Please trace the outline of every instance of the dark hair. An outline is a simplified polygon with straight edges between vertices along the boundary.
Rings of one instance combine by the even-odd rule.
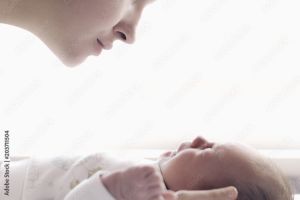
[[[195,186],[195,188],[203,189],[207,190],[212,189],[229,186],[234,186],[238,191],[238,196],[237,200],[293,200],[294,198],[293,192],[290,184],[288,180],[276,164],[270,159],[265,157],[258,154],[258,156],[250,157],[246,159],[241,163],[237,162],[238,165],[241,169],[241,173],[246,173],[240,176],[237,175],[236,171],[228,171],[220,176],[225,181],[219,185],[214,183],[210,181],[205,183],[204,189],[203,184],[199,184],[199,186]]]
[[[252,170],[251,174],[253,175],[253,180],[245,180],[233,179],[231,184],[237,188],[238,192],[238,200],[293,200],[294,196],[289,182],[282,172],[275,164],[271,159],[259,159],[259,161],[251,161],[252,167],[251,165]]]

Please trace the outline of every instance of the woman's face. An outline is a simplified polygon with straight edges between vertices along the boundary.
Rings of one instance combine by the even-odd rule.
[[[68,66],[74,66],[84,61],[87,56],[92,55],[98,56],[103,49],[108,50],[112,48],[114,40],[118,39],[128,43],[133,43],[135,39],[135,31],[143,10],[146,5],[154,0],[59,0],[64,2],[64,8],[56,8],[61,10],[56,17],[55,23],[51,28],[52,33],[46,37],[46,43],[53,52]]]

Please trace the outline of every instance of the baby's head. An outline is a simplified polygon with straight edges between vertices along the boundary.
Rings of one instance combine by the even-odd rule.
[[[292,192],[288,182],[284,177],[280,170],[268,159],[263,157],[255,150],[247,146],[233,143],[221,144],[209,143],[204,139],[199,137],[193,142],[198,144],[196,149],[189,146],[180,147],[177,153],[163,157],[160,162],[161,172],[168,189],[175,191],[180,190],[202,190],[211,189],[229,186],[235,186],[239,193],[238,200],[289,200],[293,199]]]

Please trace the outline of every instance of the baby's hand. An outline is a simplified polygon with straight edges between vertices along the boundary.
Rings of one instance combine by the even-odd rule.
[[[135,166],[122,171],[115,172],[109,175],[105,175],[101,178],[104,184],[112,195],[118,200],[163,200],[164,198],[163,196],[166,191],[160,172],[152,166]]]

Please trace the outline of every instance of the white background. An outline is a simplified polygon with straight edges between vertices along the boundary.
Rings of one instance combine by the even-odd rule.
[[[10,130],[11,155],[42,155],[79,154],[112,149],[135,148],[175,148],[182,140],[189,140],[199,134],[217,142],[234,141],[244,142],[259,148],[300,148],[300,37],[300,2],[296,0],[253,0],[249,1],[231,0],[213,0],[209,1],[191,0],[158,0],[146,9],[137,32],[137,39],[135,45],[128,45],[117,42],[112,50],[105,52],[99,57],[89,57],[85,63],[75,68],[66,68],[38,38],[25,30],[2,24],[0,26],[0,131]]]

